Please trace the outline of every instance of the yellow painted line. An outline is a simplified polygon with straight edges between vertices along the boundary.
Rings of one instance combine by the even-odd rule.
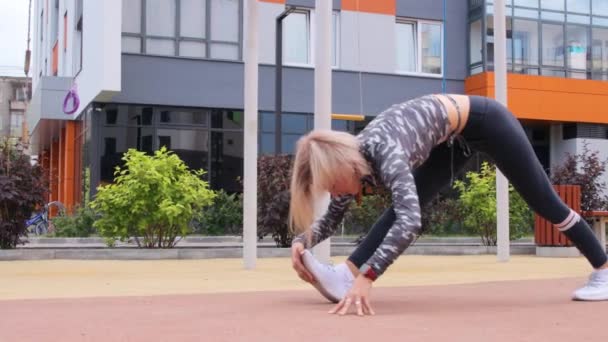
[[[357,121],[363,121],[365,120],[365,116],[364,115],[356,114],[338,114],[334,113],[333,115],[332,113],[332,119],[338,120]]]

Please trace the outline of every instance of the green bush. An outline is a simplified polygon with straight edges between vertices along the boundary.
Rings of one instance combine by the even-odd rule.
[[[345,230],[345,234],[366,234],[383,212],[391,206],[389,199],[383,194],[374,194],[370,195],[362,196],[361,204],[356,203],[356,201],[352,203],[350,209],[346,212],[344,220]]]
[[[289,228],[288,221],[290,196],[289,191],[292,165],[292,157],[288,155],[283,155],[275,156],[270,155],[266,156],[261,156],[258,160],[258,194],[257,198],[258,206],[258,236],[260,239],[267,235],[271,235],[279,247],[289,247],[293,238],[293,234]]]
[[[31,217],[31,213],[44,206],[48,187],[41,167],[37,165],[33,166],[28,155],[23,153],[25,146],[11,139],[3,139],[0,143],[0,248],[14,248],[25,241],[21,239],[27,235],[26,221]]]
[[[91,207],[102,216],[93,224],[110,245],[117,239],[123,241],[133,236],[139,247],[158,248],[167,248],[174,247],[177,236],[187,235],[190,230],[189,223],[201,212],[202,208],[211,204],[216,195],[208,187],[208,183],[199,178],[204,174],[203,170],[191,171],[178,156],[163,147],[151,156],[133,149],[128,150],[123,157],[125,164],[123,168],[117,167],[115,174],[115,183],[99,188],[95,200],[91,202]]]
[[[465,230],[462,223],[463,218],[460,201],[456,198],[438,196],[438,197],[433,200],[422,208],[422,233],[425,234],[436,235],[440,236],[472,233]]]
[[[204,208],[200,219],[194,219],[194,232],[206,235],[242,235],[242,225],[243,220],[242,213],[243,211],[242,196],[235,194],[229,194],[222,190],[216,192],[216,197],[213,204]]]
[[[456,181],[454,187],[460,191],[460,204],[461,212],[464,218],[463,222],[466,229],[477,232],[485,245],[496,245],[496,176],[495,167],[491,167],[487,162],[483,162],[480,173],[472,172],[468,172],[466,176],[467,182],[460,181]],[[533,213],[517,192],[509,185],[510,239],[516,239],[532,232],[533,220]]]
[[[73,215],[60,215],[51,219],[54,227],[54,231],[53,235],[57,237],[88,237],[96,233],[94,226],[95,218],[95,213],[88,205],[83,207],[78,207],[75,211]]]

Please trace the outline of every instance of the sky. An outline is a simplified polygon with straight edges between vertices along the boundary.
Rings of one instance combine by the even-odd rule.
[[[29,0],[0,0],[0,76],[24,76],[24,60],[27,43],[28,13]],[[33,30],[33,22],[32,24],[32,32]]]

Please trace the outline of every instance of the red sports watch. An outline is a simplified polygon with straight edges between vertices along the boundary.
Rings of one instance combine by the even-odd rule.
[[[377,273],[375,271],[372,267],[367,264],[364,264],[360,269],[360,273],[365,277],[373,281],[375,281],[378,277]]]

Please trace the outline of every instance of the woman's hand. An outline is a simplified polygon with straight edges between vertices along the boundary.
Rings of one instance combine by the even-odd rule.
[[[361,275],[358,275],[349,293],[328,313],[343,315],[347,314],[352,304],[354,304],[357,311],[357,315],[361,316],[368,315],[374,315],[375,313],[371,307],[370,302],[370,295],[372,284],[372,280]]]
[[[313,276],[307,269],[303,264],[301,256],[305,249],[304,244],[297,242],[292,245],[291,253],[292,259],[292,266],[300,278],[305,281],[309,283],[314,283],[315,280]]]

